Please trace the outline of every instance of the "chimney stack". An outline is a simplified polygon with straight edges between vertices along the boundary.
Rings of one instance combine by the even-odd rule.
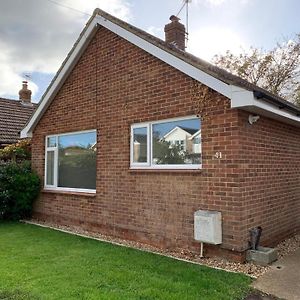
[[[174,45],[179,49],[183,50],[184,52],[185,48],[185,39],[186,35],[185,26],[178,21],[181,19],[173,15],[170,18],[171,22],[169,24],[165,25],[164,32],[165,30],[165,41]]]
[[[22,84],[22,88],[19,92],[19,100],[20,100],[24,103],[31,103],[31,94],[32,94],[31,90],[28,89],[28,83],[27,81],[23,81]]]

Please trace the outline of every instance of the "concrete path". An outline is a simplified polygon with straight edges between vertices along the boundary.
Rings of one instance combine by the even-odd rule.
[[[272,265],[271,270],[259,278],[253,283],[253,287],[265,293],[271,294],[279,298],[290,300],[300,300],[300,248],[297,251],[279,260]]]

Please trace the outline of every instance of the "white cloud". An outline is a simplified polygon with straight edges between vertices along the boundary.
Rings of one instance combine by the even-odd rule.
[[[236,54],[240,53],[242,48],[246,49],[247,43],[236,33],[230,30],[225,28],[213,27],[205,27],[195,31],[191,31],[189,35],[188,49],[187,50],[195,55],[208,61],[211,60],[214,55],[219,54],[224,54],[228,50]]]
[[[130,7],[127,0],[52,0],[37,1],[35,0],[12,0],[8,1],[0,1],[0,96],[13,97],[17,97],[23,78],[24,73],[40,72],[45,73],[55,73],[71,48],[89,17],[87,14],[92,14],[93,10],[98,7],[122,19],[126,20],[130,19]],[[37,86],[33,83],[28,84],[35,94],[37,90]],[[54,4],[53,2],[74,8],[74,10]],[[83,11],[85,14],[80,13],[75,10]]]
[[[196,5],[204,4],[207,4],[217,6],[222,4],[227,1],[229,0],[195,0],[191,2]]]
[[[146,30],[147,33],[148,31],[148,33],[157,37],[162,37],[164,33],[164,32],[163,28],[161,28],[153,26],[149,26]]]
[[[204,4],[214,6],[219,6],[226,3],[232,2],[236,2],[238,4],[242,4],[244,5],[248,3],[250,1],[248,0],[194,0],[193,3],[197,4],[195,5]]]
[[[219,5],[223,4],[226,0],[205,0],[208,2],[213,5]]]

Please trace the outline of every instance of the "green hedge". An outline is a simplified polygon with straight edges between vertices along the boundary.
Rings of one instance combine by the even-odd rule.
[[[19,163],[12,162],[0,163],[0,220],[17,220],[30,217],[32,213],[32,208],[33,202],[39,194],[40,186],[40,180],[37,174],[32,172],[29,160]]]

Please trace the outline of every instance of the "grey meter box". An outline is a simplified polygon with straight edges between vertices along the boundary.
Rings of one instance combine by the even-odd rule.
[[[221,212],[213,211],[209,211],[199,210],[194,213],[194,236],[195,240],[201,242],[211,244],[222,244],[222,223]]]

